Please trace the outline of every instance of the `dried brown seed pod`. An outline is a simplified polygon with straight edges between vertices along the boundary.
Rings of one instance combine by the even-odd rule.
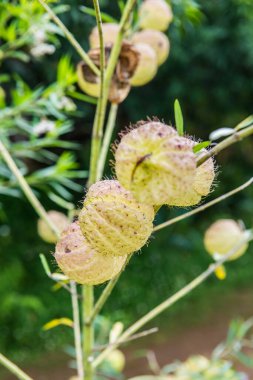
[[[147,29],[141,31],[134,34],[131,40],[132,44],[142,43],[147,44],[153,48],[157,55],[157,57],[158,65],[162,65],[166,60],[168,57],[170,49],[170,43],[168,38],[165,34],[161,32],[156,30]]]
[[[178,135],[174,128],[159,122],[153,121],[149,121],[125,134],[122,138],[115,152],[115,168],[117,177],[122,186],[131,191],[139,202],[155,205],[159,205],[166,204],[171,205],[171,201],[175,196],[183,198],[188,189],[192,187],[193,182],[196,172],[196,158],[191,147],[183,138]]]
[[[38,221],[37,227],[39,236],[45,241],[49,243],[56,243],[58,239],[54,232],[51,229],[44,220],[40,218]],[[51,210],[47,212],[48,216],[50,219],[56,226],[59,231],[60,232],[64,230],[69,224],[69,220],[68,220],[67,216],[62,213],[55,210]]]
[[[102,254],[98,251],[92,248],[82,233],[78,222],[74,222],[62,233],[61,237],[56,246],[55,257],[57,263],[65,275],[66,275],[72,280],[76,281],[77,283],[89,285],[95,285],[103,283],[115,277],[122,269],[125,264],[127,256],[121,255],[123,256],[106,255]]]
[[[153,226],[154,212],[153,207],[136,201],[131,192],[127,191],[120,185],[118,181],[112,180],[107,180],[98,182],[90,187],[84,202],[84,206],[79,216],[79,221],[82,232],[92,246],[100,252],[109,254],[122,255],[130,254],[140,249],[147,241],[152,232]]]

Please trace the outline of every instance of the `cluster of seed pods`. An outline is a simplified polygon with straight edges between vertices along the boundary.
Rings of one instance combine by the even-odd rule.
[[[152,80],[155,76],[159,66],[165,62],[168,57],[170,49],[170,43],[168,38],[163,32],[167,30],[173,18],[172,10],[165,0],[144,0],[141,4],[138,11],[138,23],[139,29],[136,33],[130,31],[123,42],[117,65],[111,82],[109,94],[109,100],[113,103],[121,103],[127,96],[132,86],[143,86]],[[94,74],[84,62],[80,62],[77,67],[78,81],[80,88],[90,96],[99,97],[100,93],[100,78]],[[102,26],[105,48],[106,66],[108,62],[112,48],[117,38],[120,28],[119,24],[113,23],[106,23]],[[89,37],[90,46],[89,57],[99,69],[100,63],[100,45],[99,32],[96,26],[92,31]]]

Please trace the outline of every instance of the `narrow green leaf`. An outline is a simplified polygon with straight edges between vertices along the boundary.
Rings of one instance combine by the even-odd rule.
[[[209,141],[204,141],[202,142],[201,142],[197,144],[193,147],[193,152],[196,153],[197,153],[203,149],[209,146],[211,142]]]
[[[174,109],[175,119],[177,131],[180,136],[183,136],[184,130],[184,124],[182,112],[180,104],[178,100],[179,99],[176,99],[174,105]]]
[[[48,275],[46,276],[51,276],[51,272],[46,258],[44,254],[40,254],[39,257],[40,255],[40,259],[45,272]]]
[[[103,22],[112,23],[117,23],[118,21],[114,18],[107,14],[103,12],[101,12],[101,17]],[[90,15],[94,17],[96,17],[96,13],[94,9],[85,6],[81,6],[80,9],[83,13]]]

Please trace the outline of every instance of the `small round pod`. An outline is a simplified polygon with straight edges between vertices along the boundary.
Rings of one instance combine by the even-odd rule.
[[[192,187],[194,178],[196,173],[196,158],[189,144],[185,142],[185,139],[179,136],[175,129],[163,123],[155,121],[148,121],[139,126],[123,136],[115,152],[115,168],[117,177],[122,186],[132,192],[138,201],[152,205],[172,204],[171,201],[176,197],[184,197],[186,192]]]
[[[231,219],[220,219],[214,223],[209,227],[205,233],[204,240],[204,244],[206,249],[209,254],[213,256],[215,260],[219,260],[222,256],[227,254],[243,239],[245,235],[245,231],[239,223]],[[229,260],[234,260],[238,258],[243,255],[246,251],[248,247],[248,243],[245,243],[242,247],[235,252],[234,255],[229,258]]]
[[[161,32],[156,30],[147,29],[141,31],[134,34],[131,41],[134,44],[143,43],[149,45],[156,52],[158,65],[160,66],[161,65],[165,62],[169,55],[170,49],[170,43],[168,38],[165,34]]]
[[[38,233],[41,238],[45,241],[49,243],[56,243],[58,239],[56,235],[55,234],[44,220],[40,218],[38,221],[37,226]],[[55,210],[51,210],[47,212],[47,214],[50,220],[56,225],[57,229],[61,232],[69,225],[69,221],[66,215],[62,213]]]
[[[152,80],[155,76],[157,72],[158,66],[156,53],[153,48],[146,44],[140,43],[134,45],[135,48],[139,54],[139,60],[138,65],[135,71],[133,76],[130,80],[130,84],[133,86],[142,86],[146,84]]]
[[[138,250],[146,243],[152,232],[153,227],[154,211],[152,206],[140,203],[136,201],[131,192],[127,191],[120,185],[118,181],[112,180],[105,180],[96,183],[90,187],[84,202],[84,206],[79,215],[79,221],[82,232],[89,242],[91,246],[100,252],[106,254],[123,255],[130,254]]]
[[[203,196],[207,196],[210,193],[213,182],[215,178],[215,167],[214,162],[212,158],[210,158],[198,167],[197,167],[193,182],[191,187],[187,188],[183,197],[181,194],[175,194],[175,196],[170,198],[170,204],[168,204],[172,206],[183,207],[187,207],[192,206],[198,204],[201,200]],[[196,141],[189,139],[191,138],[186,138],[182,137],[186,143],[192,148],[196,145]],[[206,149],[202,149],[199,153],[199,157],[206,153]]]
[[[113,23],[106,23],[102,25],[103,36],[104,44],[114,44],[120,28],[119,24]],[[95,48],[99,48],[100,46],[99,34],[97,26],[92,29],[91,35],[90,33],[89,40],[91,49]]]
[[[92,74],[90,69],[84,61],[82,61],[78,63],[77,68],[77,74],[78,84],[82,91],[91,96],[98,98],[100,94],[100,82],[99,77],[98,77],[93,74]]]
[[[123,256],[105,255],[91,247],[87,240],[83,235],[78,222],[74,222],[62,233],[61,237],[56,246],[55,257],[58,265],[65,275],[66,275],[72,280],[76,281],[77,283],[89,285],[96,285],[101,284],[115,277],[122,269],[125,264],[127,256],[121,255]]]
[[[172,9],[165,0],[145,0],[141,5],[139,9],[139,25],[141,29],[151,29],[161,31],[166,31],[172,21],[173,17]]]

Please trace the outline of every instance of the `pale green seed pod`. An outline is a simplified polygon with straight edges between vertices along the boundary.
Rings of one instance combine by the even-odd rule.
[[[215,178],[215,167],[214,162],[212,158],[210,158],[197,168],[191,188],[190,186],[185,193],[184,197],[181,196],[181,194],[175,194],[175,196],[170,198],[170,205],[181,207],[187,207],[192,206],[198,204],[203,196],[207,196],[210,193],[213,182]],[[196,143],[196,142],[188,138],[184,138],[185,143],[189,145],[192,149]],[[199,156],[204,155],[207,150],[203,149],[199,152]]]
[[[87,240],[83,235],[78,222],[74,222],[62,233],[61,237],[56,246],[55,254],[55,258],[60,268],[66,276],[80,284],[93,285],[101,284],[115,277],[122,269],[125,264],[127,256],[123,256],[105,255],[94,249],[90,245]]]
[[[245,235],[245,232],[241,225],[235,221],[231,219],[220,219],[211,225],[207,230],[204,237],[204,244],[206,249],[209,254],[213,256],[215,260],[219,260],[222,256],[227,254],[242,240]],[[246,243],[228,260],[234,260],[238,258],[243,255],[246,251],[248,247],[248,243]]]
[[[112,180],[107,180],[98,182],[90,187],[86,198],[84,202],[84,206],[79,215],[79,221],[82,232],[92,246],[100,252],[106,254],[123,255],[130,254],[140,249],[147,241],[152,232],[153,226],[154,212],[153,207],[145,204],[138,203],[130,192],[126,190],[120,185],[118,181]]]
[[[90,96],[92,96],[98,98],[100,94],[100,82],[99,77],[98,77],[94,75],[89,75],[90,71],[90,70],[87,66],[82,60],[77,66],[77,72],[78,84],[82,91],[83,91]]]
[[[138,51],[139,55],[139,62],[137,68],[134,73],[133,77],[131,78],[130,83],[133,86],[142,86],[146,84],[152,80],[155,76],[157,72],[158,66],[156,53],[153,48],[146,44],[139,43],[135,45],[134,46],[137,51]]]
[[[58,239],[56,235],[55,234],[44,220],[40,218],[38,221],[37,226],[38,233],[41,238],[45,241],[49,243],[56,243]],[[55,225],[59,231],[60,232],[61,232],[69,225],[69,221],[67,217],[67,216],[60,212],[53,210],[47,212],[48,216],[50,219]]]
[[[119,32],[119,24],[113,23],[106,23],[102,25],[103,36],[104,44],[114,44],[117,36]],[[100,47],[100,43],[98,29],[97,27],[98,26],[94,27],[89,37],[89,40],[91,49]]]
[[[183,198],[186,192],[193,186],[193,182],[196,172],[196,158],[191,148],[184,138],[180,137],[173,128],[160,122],[154,122],[150,121],[132,130],[123,136],[115,152],[115,168],[117,177],[122,186],[132,192],[137,200],[141,202],[153,205],[171,204],[175,197]]]
[[[132,38],[132,43],[134,44],[143,43],[148,45],[156,51],[158,65],[162,65],[167,59],[169,55],[170,49],[170,43],[168,38],[165,34],[161,32],[156,30],[147,29],[141,31],[134,34]]]
[[[141,29],[151,29],[161,31],[166,31],[168,28],[173,18],[173,14],[171,8],[165,0],[145,0],[141,5],[139,9],[139,24]]]

